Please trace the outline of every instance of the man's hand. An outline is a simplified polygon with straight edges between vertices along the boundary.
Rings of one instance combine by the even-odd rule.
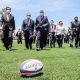
[[[48,25],[48,23],[44,24],[42,26],[44,27]]]
[[[2,26],[0,26],[0,32],[2,32]]]
[[[35,38],[36,34],[36,30],[35,29],[33,35]]]
[[[51,33],[48,34],[51,35]]]
[[[13,30],[13,34],[15,37],[16,33],[15,35],[15,30]]]

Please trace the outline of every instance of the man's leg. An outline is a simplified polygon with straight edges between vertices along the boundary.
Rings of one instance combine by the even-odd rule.
[[[9,50],[11,50],[13,41],[13,32],[14,31],[10,30],[8,36],[8,46]]]
[[[7,31],[3,31],[3,40],[4,46],[6,49],[7,51],[8,49],[8,32]]]
[[[32,37],[29,41],[29,48],[32,49],[32,44],[33,40]]]
[[[22,45],[22,38],[20,38],[20,42]]]
[[[37,31],[36,36],[36,49],[39,50],[40,50],[40,44],[41,36],[41,32],[39,31]]]
[[[29,48],[29,42],[28,38],[25,38],[25,45],[28,50]]]
[[[13,39],[14,38],[10,37],[8,39],[8,46],[9,50],[11,50],[13,41]]]
[[[29,48],[29,34],[28,36],[26,32],[24,32],[25,34],[24,35],[25,41],[25,45],[28,50]]]
[[[79,42],[78,37],[80,36],[76,35],[75,40],[75,46],[77,49],[78,45],[78,40]]]

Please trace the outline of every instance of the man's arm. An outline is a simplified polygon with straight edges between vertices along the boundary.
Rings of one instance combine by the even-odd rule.
[[[0,24],[1,22],[1,27],[3,25],[4,21],[3,14],[1,17]]]
[[[44,23],[42,26],[44,27],[49,26],[49,22],[47,16]]]
[[[3,31],[4,23],[4,18],[2,14],[0,22],[0,26],[2,29]]]
[[[12,20],[13,30],[15,30],[15,23],[14,16]]]
[[[73,22],[71,22],[71,30],[73,27]]]

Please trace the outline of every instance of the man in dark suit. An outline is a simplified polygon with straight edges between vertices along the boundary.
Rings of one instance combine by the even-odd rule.
[[[21,43],[22,45],[22,31],[19,29],[16,35],[17,37],[17,43],[20,44]]]
[[[44,17],[44,11],[42,9],[40,12],[40,17],[39,15],[36,19],[35,25],[36,37],[36,47],[37,49],[36,50],[38,51],[42,49],[43,49],[44,46],[45,48],[47,37],[47,35],[49,31],[48,32],[49,28],[49,24],[48,19],[45,15]]]
[[[31,14],[29,12],[27,15],[27,19],[24,20],[22,24],[22,28],[24,35],[25,41],[25,45],[27,49],[32,49],[33,36],[34,26],[34,22],[31,18]]]
[[[2,15],[1,20],[3,28],[3,40],[4,46],[6,49],[7,50],[11,50],[12,46],[13,36],[12,36],[15,29],[15,23],[14,16],[9,12],[11,12],[11,8],[10,7],[6,7],[6,9],[5,14]]]
[[[73,34],[73,38],[75,38],[75,47],[77,48],[79,44],[80,38],[80,21],[79,21],[77,16],[73,19],[75,20],[71,22],[71,27]]]

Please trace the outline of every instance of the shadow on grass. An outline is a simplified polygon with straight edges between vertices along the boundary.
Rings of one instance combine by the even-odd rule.
[[[43,51],[46,50],[51,50],[51,48],[44,48]]]
[[[39,73],[39,74],[32,76],[28,76],[22,75],[19,77],[26,78],[31,78],[38,77],[43,75],[43,73]]]
[[[58,48],[60,47],[56,47],[54,48],[61,49],[65,49],[65,47]]]
[[[19,49],[14,49],[8,50],[4,49],[0,49],[0,50],[5,51],[15,51]]]
[[[46,51],[44,50],[48,51],[46,50],[52,50],[49,48],[45,48],[42,50],[39,51]],[[35,49],[23,49],[25,50],[29,50],[34,51],[32,50],[38,51]]]
[[[80,49],[80,47],[76,47],[78,48],[74,47],[71,49]]]
[[[28,48],[24,49],[25,50],[36,50],[34,49],[26,49]]]
[[[11,49],[11,51],[14,51],[19,49]]]

